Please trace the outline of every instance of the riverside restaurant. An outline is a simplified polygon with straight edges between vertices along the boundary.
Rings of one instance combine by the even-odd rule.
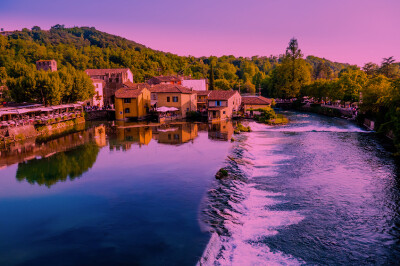
[[[37,104],[31,104],[18,107],[0,108],[0,127],[3,128],[21,126],[29,124],[40,125],[50,124],[62,121],[70,120],[83,115],[82,105],[78,104],[67,104],[51,106],[45,106]]]

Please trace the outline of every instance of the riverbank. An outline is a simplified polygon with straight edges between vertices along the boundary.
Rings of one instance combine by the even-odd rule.
[[[23,141],[27,139],[34,138],[40,138],[44,139],[52,136],[56,137],[58,135],[63,134],[77,130],[77,127],[80,127],[80,129],[84,129],[85,121],[85,117],[79,117],[72,119],[47,125],[36,125],[31,124],[14,127],[10,127],[2,131],[2,137],[0,140],[0,147],[5,146],[13,142]]]

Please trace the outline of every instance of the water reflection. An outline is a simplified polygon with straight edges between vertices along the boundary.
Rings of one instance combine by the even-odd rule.
[[[110,150],[121,150],[125,151],[130,150],[133,144],[138,144],[140,148],[143,145],[147,145],[150,143],[152,136],[152,131],[150,127],[145,127],[129,126],[130,125],[122,127],[116,127],[114,132],[109,137],[109,142],[110,140],[109,146]]]
[[[217,140],[227,141],[231,139],[232,135],[233,135],[234,129],[232,121],[223,121],[216,123],[212,123],[208,125],[208,136],[210,139]]]
[[[198,135],[198,125],[190,123],[183,123],[181,124],[169,124],[158,127],[153,129],[153,139],[158,141],[158,143],[176,145],[186,143],[195,139]]]
[[[37,139],[33,138],[21,143],[16,142],[4,149],[0,149],[0,169],[8,166],[37,158],[45,158],[60,152],[64,152],[90,142],[95,142],[99,147],[103,147],[107,145],[106,140],[106,128],[104,125],[102,125],[84,130],[69,134],[53,139],[47,140]]]
[[[16,176],[17,180],[21,181],[25,180],[31,184],[45,185],[45,186],[49,187],[60,181],[66,181],[69,176],[70,181],[80,176],[91,168],[95,162],[100,149],[96,144],[87,143],[65,152],[61,152],[46,158],[34,159],[18,164],[18,168]]]
[[[32,184],[44,185],[50,187],[59,181],[73,180],[89,170],[93,165],[101,148],[108,146],[110,150],[123,151],[127,151],[131,149],[133,145],[137,145],[139,148],[143,145],[149,145],[152,140],[160,144],[177,145],[193,142],[198,136],[199,131],[207,131],[209,139],[227,141],[231,139],[233,132],[233,125],[231,121],[223,121],[219,123],[208,124],[179,122],[167,124],[132,123],[118,122],[112,125],[97,125],[86,129],[49,140],[30,139],[22,143],[16,143],[4,150],[0,150],[0,167],[6,167],[14,164],[18,164],[18,169],[16,177],[19,181],[25,180]]]

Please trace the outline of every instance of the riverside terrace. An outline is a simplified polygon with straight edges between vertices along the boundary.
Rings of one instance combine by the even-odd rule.
[[[50,106],[46,107],[41,105],[35,104],[30,105],[26,105],[18,107],[0,108],[0,127],[4,128],[22,126],[31,124],[36,125],[43,125],[56,123],[73,119],[77,117],[81,117],[83,114],[82,106],[79,104],[66,104],[62,105]]]

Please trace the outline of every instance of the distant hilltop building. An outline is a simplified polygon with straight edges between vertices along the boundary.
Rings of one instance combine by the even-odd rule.
[[[57,71],[57,62],[54,60],[39,60],[36,62],[36,66],[37,70],[52,71]]]
[[[86,74],[93,80],[102,80],[106,83],[103,89],[104,103],[106,105],[115,103],[115,92],[124,86],[124,84],[128,82],[133,83],[133,75],[129,68],[125,68],[121,69],[89,69],[85,70]]]
[[[193,79],[189,76],[190,77],[178,76],[157,76],[151,78],[146,82],[150,84],[150,85],[167,84],[174,84],[181,85],[190,89],[197,91],[204,91],[208,90],[207,86],[206,79]]]

